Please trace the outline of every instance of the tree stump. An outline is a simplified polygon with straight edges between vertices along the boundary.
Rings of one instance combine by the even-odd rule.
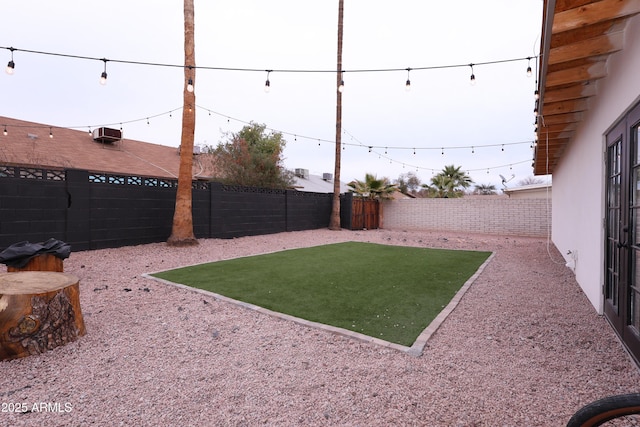
[[[34,271],[42,271],[63,272],[63,259],[59,258],[54,255],[48,254],[41,254],[37,255],[28,261],[27,265],[21,268],[17,267],[7,266],[7,272]]]
[[[66,273],[26,271],[25,272],[0,273],[0,360],[19,358],[44,352],[73,341],[86,333],[79,300],[79,281],[77,277]]]

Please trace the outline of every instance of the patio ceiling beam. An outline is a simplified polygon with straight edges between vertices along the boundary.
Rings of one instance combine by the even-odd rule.
[[[602,0],[563,11],[555,14],[552,31],[555,34],[581,27],[629,16],[640,13],[640,0]]]

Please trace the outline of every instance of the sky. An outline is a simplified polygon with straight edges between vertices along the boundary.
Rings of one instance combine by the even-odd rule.
[[[502,175],[513,188],[518,181],[532,177],[533,109],[543,4],[542,0],[461,0],[453,2],[408,0],[344,0],[342,145],[341,180],[363,179],[366,173],[395,180],[403,173],[414,172],[425,184],[446,165],[461,166],[477,184],[491,184],[503,189]],[[0,74],[0,115],[53,126],[54,138],[41,143],[55,143],[55,127],[69,127],[86,130],[105,125],[122,129],[125,138],[178,147],[180,143],[184,68],[184,35],[183,2],[178,0],[56,0],[25,0],[3,3],[0,31],[0,61],[9,62],[13,46],[14,75]],[[314,174],[334,173],[336,116],[337,0],[195,0],[195,69],[196,119],[195,144],[214,146],[252,121],[283,134],[286,143],[284,164],[289,169],[303,168]],[[31,53],[24,50],[93,58],[97,60]],[[106,57],[107,85],[98,84],[106,63],[98,59]],[[169,66],[131,64],[118,61],[173,65]],[[470,85],[471,67],[472,63],[476,84]],[[268,76],[271,91],[263,91]],[[406,79],[411,80],[411,90],[405,90]],[[525,75],[529,64],[534,76]]]

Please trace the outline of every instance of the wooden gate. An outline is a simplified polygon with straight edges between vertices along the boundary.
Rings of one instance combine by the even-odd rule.
[[[352,209],[351,228],[352,230],[371,229],[375,229],[379,228],[379,218],[380,206],[378,200],[374,200],[358,198],[357,197],[352,199]]]

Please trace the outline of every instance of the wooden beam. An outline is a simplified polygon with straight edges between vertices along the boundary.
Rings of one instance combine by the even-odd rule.
[[[607,34],[570,44],[550,49],[549,60],[549,65],[572,61],[578,59],[587,58],[596,56],[610,54],[622,50],[623,46],[623,40],[624,32],[620,31],[615,33]]]
[[[551,141],[564,140],[572,138],[576,131],[572,130],[552,131],[545,128],[539,129],[538,137],[539,135],[538,141],[547,141],[547,140]]]
[[[546,117],[550,115],[559,114],[569,113],[582,111],[586,111],[588,108],[588,103],[587,99],[582,99],[578,100],[572,100],[553,103],[547,103],[543,106],[542,113],[543,117]]]
[[[548,73],[546,80],[546,88],[567,84],[583,82],[602,78],[606,76],[606,61],[600,61],[590,64],[585,64],[577,67],[560,70]]]
[[[640,0],[601,0],[564,11],[555,14],[553,23],[552,32],[554,34],[573,29],[579,27],[583,27],[594,24],[640,13]]]
[[[572,123],[566,123],[554,124],[543,126],[538,126],[539,135],[543,134],[547,132],[554,133],[568,131],[575,131],[579,125],[576,121]]]
[[[592,84],[581,84],[579,85],[575,85],[559,89],[555,89],[547,91],[545,93],[544,99],[545,103],[551,103],[563,101],[572,100],[594,96],[597,94],[596,85]]]
[[[543,125],[549,126],[552,125],[566,123],[574,123],[582,121],[582,112],[569,112],[571,113],[557,114],[551,114],[543,116],[538,122],[539,127]]]

